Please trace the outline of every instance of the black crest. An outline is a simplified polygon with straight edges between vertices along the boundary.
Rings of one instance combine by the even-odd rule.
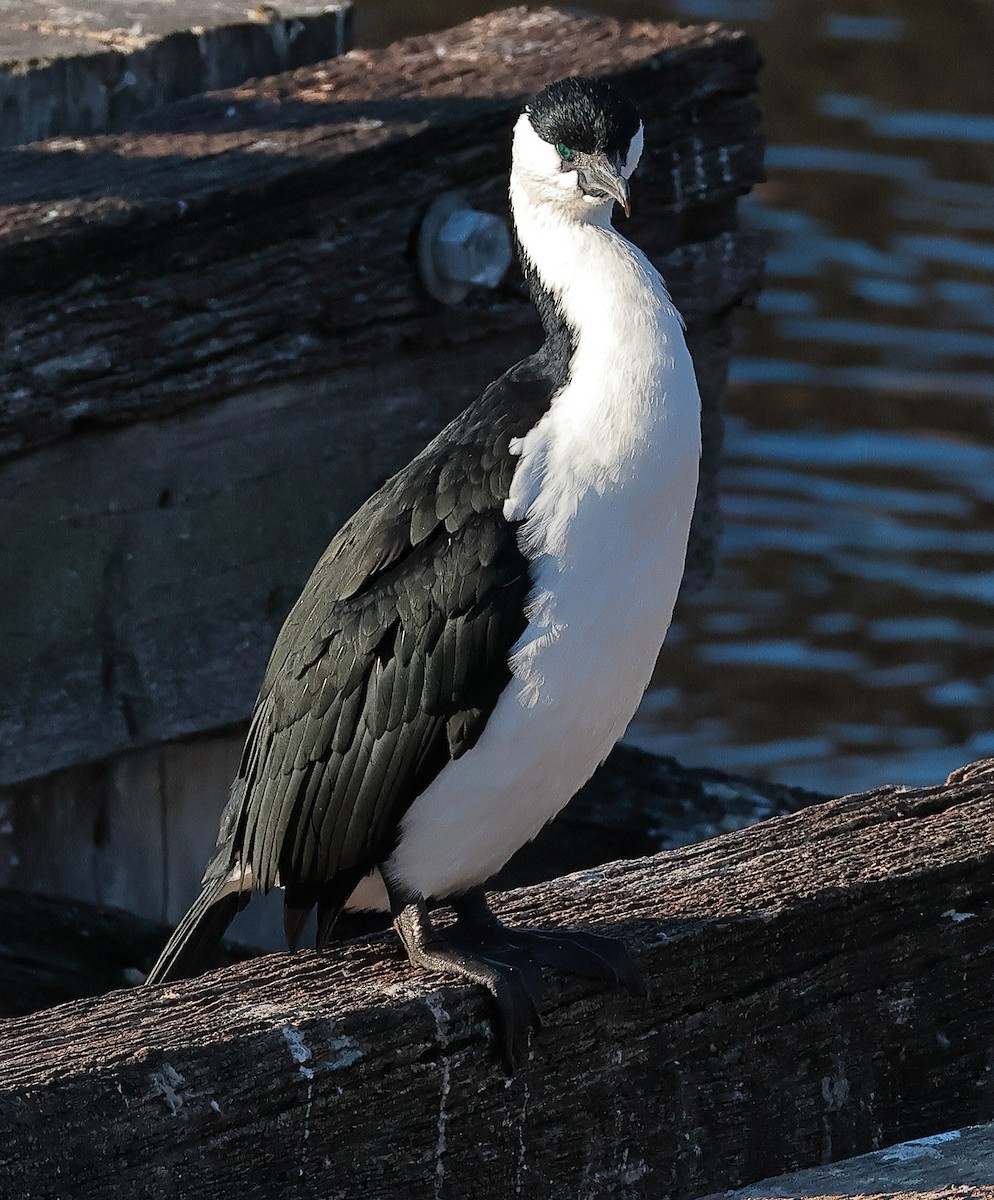
[[[635,105],[617,86],[596,78],[582,77],[569,77],[550,84],[531,101],[527,109],[531,125],[542,139],[551,144],[563,143],[572,150],[587,153],[602,151],[614,158],[626,153],[639,127],[640,119]]]

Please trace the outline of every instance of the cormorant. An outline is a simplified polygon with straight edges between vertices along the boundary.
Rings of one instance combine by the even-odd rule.
[[[482,885],[567,803],[610,752],[640,702],[669,624],[683,572],[700,457],[700,399],[680,317],[657,270],[610,223],[614,204],[629,212],[629,181],[643,149],[643,128],[634,105],[615,86],[595,78],[567,78],[545,88],[525,107],[514,128],[509,195],[521,264],[544,326],[545,342],[535,354],[511,367],[348,520],[321,558],[276,640],[202,889],[147,979],[154,984],[197,972],[252,889],[284,888],[284,926],[292,948],[315,907],[319,949],[344,908],[388,908],[412,964],[477,981],[496,996],[504,1061],[512,1066],[538,1016],[528,975],[537,962],[605,976],[637,990],[640,979],[620,942],[591,934],[509,929],[488,909]],[[431,902],[451,904],[459,920],[443,933],[429,919]]]

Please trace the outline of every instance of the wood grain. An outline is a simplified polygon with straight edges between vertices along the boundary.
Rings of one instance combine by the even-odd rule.
[[[415,977],[389,937],[350,943],[331,955],[272,955],[164,989],[122,991],[0,1024],[0,1192],[13,1200],[65,1197],[327,1197],[660,1196],[691,1197],[992,1116],[990,951],[994,942],[994,760],[955,772],[945,787],[893,789],[828,802],[690,847],[582,873],[500,897],[499,908],[511,923],[587,926],[619,934],[630,944],[653,991],[647,1001],[602,992],[591,985],[550,978],[542,1028],[514,1080],[503,1080],[490,1055],[488,1002],[473,989]]]

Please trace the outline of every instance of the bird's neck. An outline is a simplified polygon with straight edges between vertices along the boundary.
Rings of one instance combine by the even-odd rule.
[[[563,382],[578,353],[605,355],[604,370],[619,353],[629,360],[644,359],[647,369],[657,362],[661,348],[675,337],[682,342],[682,324],[659,274],[642,253],[611,226],[609,204],[593,210],[583,220],[564,215],[552,205],[532,202],[525,187],[512,175],[510,192],[512,212],[522,266],[546,332],[546,356],[561,370]]]
[[[680,515],[690,519],[700,448],[700,399],[681,321],[658,274],[642,253],[611,227],[607,206],[588,221],[558,214],[555,206],[532,202],[527,189],[512,173],[511,200],[523,265],[546,329],[545,357],[556,379],[550,407],[540,421],[512,447],[520,459],[505,507],[506,519],[524,521],[523,536],[529,554],[565,563],[572,561],[571,532],[582,507],[589,518],[600,510],[605,542],[655,528],[654,522],[673,510],[674,497],[690,497]]]
[[[522,264],[546,330],[545,356],[556,374],[562,402],[571,406],[571,422],[584,427],[595,438],[617,428],[640,429],[654,423],[663,406],[670,408],[684,395],[670,387],[675,365],[692,374],[680,319],[659,274],[643,254],[611,226],[609,204],[578,219],[550,204],[533,202],[526,187],[512,172],[510,196]],[[694,383],[686,389],[689,420],[698,420],[699,404]],[[601,380],[600,386],[565,386],[571,382]],[[621,443],[613,449],[624,454],[627,448]]]

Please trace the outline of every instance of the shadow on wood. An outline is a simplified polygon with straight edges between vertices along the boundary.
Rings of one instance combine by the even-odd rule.
[[[653,989],[647,1002],[550,977],[542,1028],[516,1078],[507,1082],[492,1061],[488,1000],[472,989],[414,977],[390,936],[345,945],[333,954],[272,955],[164,989],[132,989],[0,1025],[0,1193],[9,1198],[197,1197],[458,1197],[693,1196],[992,1115],[994,1008],[990,1003],[994,908],[994,760],[957,771],[944,787],[892,788],[823,804],[691,847],[575,875],[501,897],[497,907],[511,923],[591,926],[626,938]]]

